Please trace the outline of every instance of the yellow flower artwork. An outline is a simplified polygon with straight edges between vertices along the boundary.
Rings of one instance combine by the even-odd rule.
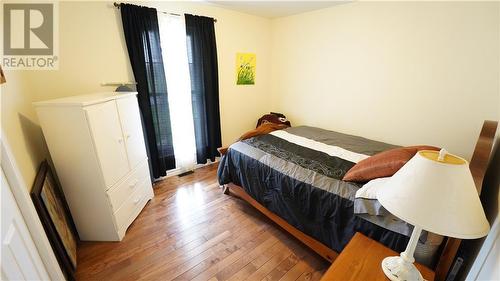
[[[256,54],[252,53],[236,53],[236,77],[237,85],[255,85],[256,63]]]

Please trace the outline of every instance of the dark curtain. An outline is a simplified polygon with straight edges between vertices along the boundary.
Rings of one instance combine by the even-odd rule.
[[[121,12],[124,33],[129,56],[137,86],[139,107],[141,111],[146,137],[152,173],[154,178],[165,176],[167,170],[175,168],[175,161],[172,138],[166,81],[163,64],[160,41],[159,29],[156,9],[127,4],[121,4],[120,8]]]
[[[218,73],[215,33],[214,26],[214,19],[209,17],[197,16],[186,14],[185,17],[189,64],[191,81],[192,97],[192,103],[194,122],[196,145],[197,162],[201,164],[206,163],[208,159],[214,160],[219,155],[216,148],[221,147],[220,113],[219,106],[219,96]]]

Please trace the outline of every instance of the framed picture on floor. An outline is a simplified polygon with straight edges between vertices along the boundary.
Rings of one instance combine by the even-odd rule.
[[[31,197],[53,250],[64,273],[69,280],[75,280],[74,276],[77,264],[77,249],[78,237],[62,191],[55,180],[53,174],[47,161],[43,161],[38,171],[31,193]]]

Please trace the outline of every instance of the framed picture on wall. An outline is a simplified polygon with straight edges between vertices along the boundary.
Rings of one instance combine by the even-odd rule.
[[[256,54],[252,53],[236,53],[236,85],[255,85],[256,67]]]
[[[64,195],[62,191],[54,179],[53,174],[47,161],[43,161],[37,174],[31,193],[31,197],[35,207],[54,252],[63,271],[69,280],[75,280],[74,276],[77,264],[77,249],[78,239],[71,215],[70,215]]]

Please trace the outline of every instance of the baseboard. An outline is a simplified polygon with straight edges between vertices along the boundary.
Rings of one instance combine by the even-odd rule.
[[[155,183],[159,181],[163,180],[170,177],[177,176],[181,175],[182,174],[190,172],[187,170],[179,168],[174,168],[176,169],[167,170],[167,175],[156,179],[154,181]],[[215,164],[219,162],[219,158],[218,157],[214,160],[216,161],[207,160],[209,161],[205,164],[196,164],[194,167],[193,171],[200,168],[205,167],[209,165]]]

